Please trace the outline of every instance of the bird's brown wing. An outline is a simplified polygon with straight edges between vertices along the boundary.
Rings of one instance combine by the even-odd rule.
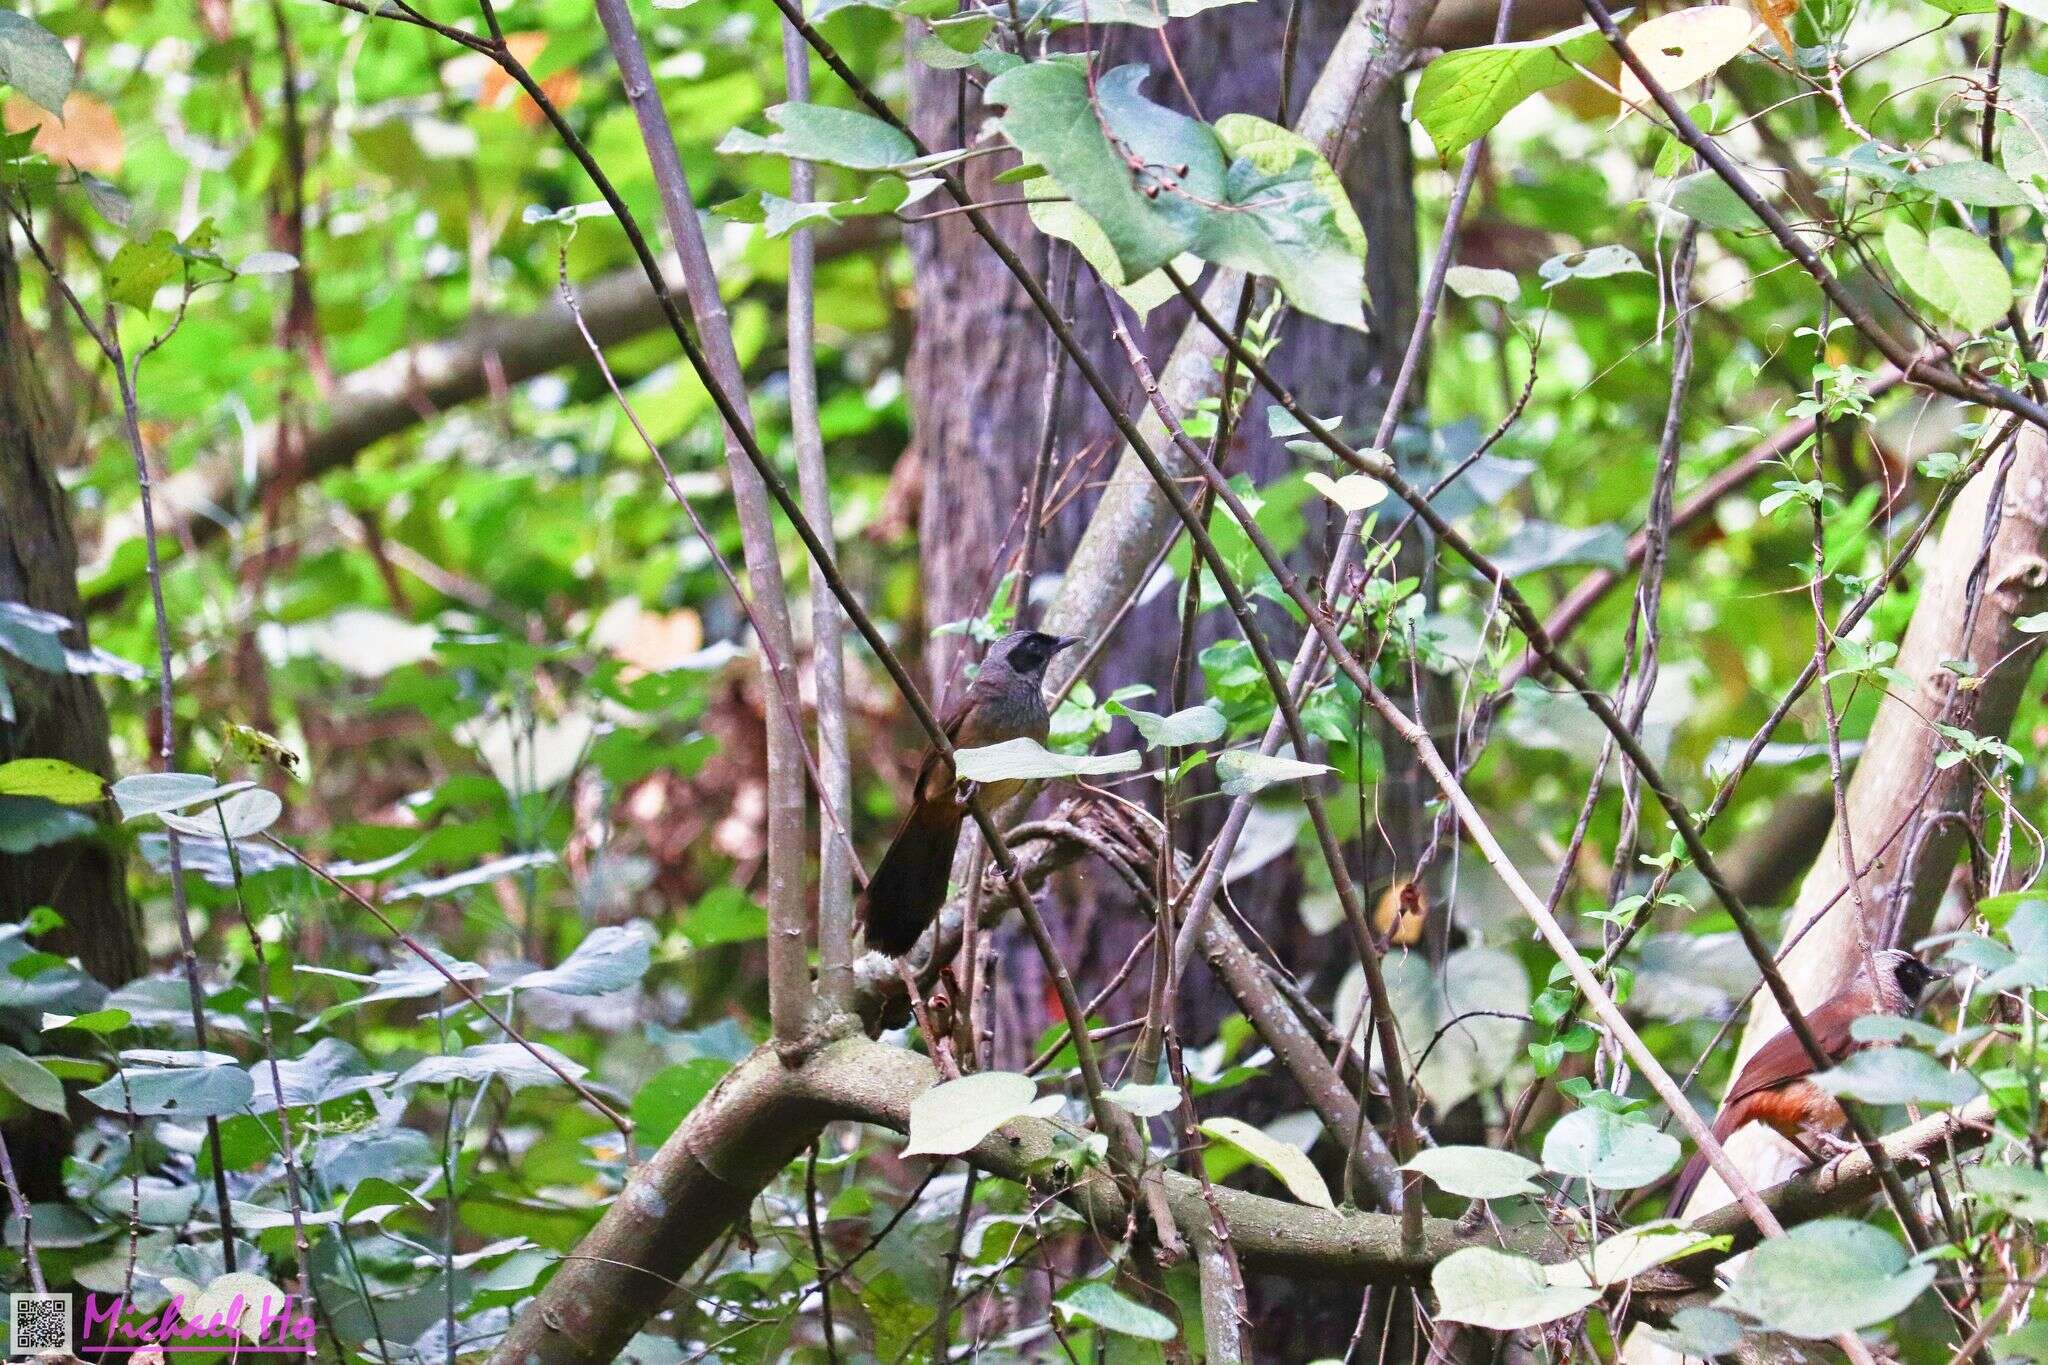
[[[1797,1036],[1787,1026],[1771,1037],[1748,1061],[1724,1097],[1721,1110],[1728,1111],[1746,1097],[1812,1073],[1811,1058]],[[1848,991],[1830,998],[1805,1017],[1821,1050],[1831,1062],[1840,1062],[1850,1050],[1854,1041],[1849,1030],[1855,1019],[1868,1012],[1864,1001],[1849,998]]]

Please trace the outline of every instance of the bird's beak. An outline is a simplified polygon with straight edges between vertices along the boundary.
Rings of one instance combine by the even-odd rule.
[[[1084,643],[1083,637],[1057,637],[1051,651],[1055,655],[1073,646]]]

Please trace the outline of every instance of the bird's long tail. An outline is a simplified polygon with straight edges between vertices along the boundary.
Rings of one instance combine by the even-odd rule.
[[[1666,1217],[1679,1218],[1684,1217],[1686,1205],[1709,1167],[1705,1154],[1695,1154],[1686,1164],[1672,1188],[1666,1208]]]
[[[869,883],[862,905],[867,947],[894,958],[908,954],[943,906],[965,810],[959,802],[916,801]]]

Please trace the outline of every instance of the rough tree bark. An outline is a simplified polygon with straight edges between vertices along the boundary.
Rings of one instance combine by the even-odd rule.
[[[910,232],[919,323],[908,374],[923,481],[921,552],[926,628],[976,614],[1024,538],[1023,511],[1036,468],[1042,432],[1047,330],[1025,297],[960,217],[946,217]],[[1397,79],[1404,34],[1395,31],[1375,56],[1393,69],[1367,75],[1379,94],[1342,121],[1359,130],[1340,169],[1371,243],[1366,276],[1372,332],[1366,336],[1293,315],[1272,363],[1312,408],[1367,427],[1376,421],[1413,322],[1418,271],[1411,162]],[[1085,469],[1045,528],[1034,567],[1092,581],[1066,585],[1046,627],[1092,633],[1101,618],[1101,578],[1140,570],[1176,523],[1161,498],[1123,496],[1145,473],[1127,456],[1097,398],[1069,371],[1054,418],[1051,483],[1077,465]],[[1181,20],[1170,28],[1178,70],[1204,116],[1247,110],[1269,118],[1278,112],[1286,5],[1258,5]],[[1105,649],[1091,681],[1098,695],[1137,681],[1166,692],[1178,638],[1178,592],[1163,592],[1128,614]],[[1119,884],[1103,880],[1064,887],[1071,962],[1115,965],[1127,954],[1144,925]],[[1282,859],[1234,888],[1255,925],[1292,961],[1305,961],[1315,948],[1296,911],[1302,883],[1290,860]],[[924,70],[913,81],[913,123],[933,146],[961,145],[992,114],[954,73]],[[1287,119],[1301,118],[1312,84],[1356,9],[1342,0],[1303,0]],[[1071,313],[1077,334],[1105,373],[1126,386],[1129,408],[1151,430],[1153,420],[1084,268]],[[1262,485],[1299,470],[1300,460],[1267,435],[1262,401],[1254,399],[1222,464]],[[1184,111],[1187,99],[1164,59],[1156,32],[1097,29],[1104,68],[1135,61],[1152,65],[1149,96]],[[1168,362],[1191,314],[1177,299],[1153,312],[1137,338],[1165,384],[1183,370],[1208,373],[1207,350]],[[1054,254],[1020,207],[991,213],[1002,232],[1050,279]],[[928,659],[935,689],[958,688],[963,651],[956,637],[940,637]],[[1015,159],[989,156],[970,163],[968,183],[980,200],[1013,198],[992,180]],[[1211,838],[1222,807],[1206,801],[1181,822],[1185,849]],[[1194,1019],[1214,1017],[1225,998],[1197,981],[1184,998]],[[1312,553],[1336,524],[1311,506],[1303,549]],[[1029,1007],[1042,994],[1021,954],[1003,955],[1020,966],[1017,997]],[[1429,6],[1409,4],[1383,10],[1387,31],[1399,30]],[[1220,612],[1203,620],[1198,645],[1231,632]],[[1390,875],[1385,862],[1358,869],[1369,885]],[[1045,1021],[1032,1010],[1018,1035],[1027,1041]],[[1276,611],[1267,624],[1284,635],[1290,628]]]
[[[18,273],[10,245],[0,240],[0,602],[18,602],[77,622],[64,638],[75,649],[88,645],[77,588],[77,552],[65,497],[49,458],[60,445],[28,325],[20,310]],[[129,981],[145,967],[137,912],[127,893],[124,857],[110,842],[88,837],[15,855],[0,852],[0,922],[18,922],[33,908],[46,905],[64,917],[65,927],[38,944],[78,960],[95,978],[110,985]],[[113,775],[107,712],[92,676],[48,673],[24,666],[0,651],[0,664],[17,713],[14,724],[0,723],[0,761],[26,757],[56,757],[110,779]],[[25,1191],[32,1198],[59,1198],[68,1133],[62,1121],[36,1114],[10,1131],[10,1143]]]
[[[64,640],[76,649],[87,645],[77,587],[77,550],[65,498],[48,455],[59,446],[29,329],[19,307],[19,277],[11,249],[0,243],[0,602],[18,602],[78,622]],[[0,853],[0,921],[17,921],[31,908],[45,904],[64,916],[68,926],[49,944],[55,952],[76,956],[94,977],[110,984],[125,982],[143,970],[138,921],[127,893],[124,861],[116,850],[100,840],[79,840],[17,856]],[[0,758],[56,757],[111,779],[113,773],[106,708],[92,676],[45,674],[0,654],[18,715],[14,725],[0,724]]]

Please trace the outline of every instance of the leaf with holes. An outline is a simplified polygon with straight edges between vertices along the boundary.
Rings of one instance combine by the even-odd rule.
[[[1674,93],[1708,77],[1751,45],[1760,29],[1747,7],[1706,5],[1676,11],[1645,21],[1626,36],[1626,44],[1661,88]],[[1649,93],[1632,68],[1624,68],[1619,86],[1625,106],[1653,108]]]
[[[38,798],[64,805],[83,805],[98,802],[106,793],[106,784],[95,774],[59,759],[51,758],[26,758],[0,763],[0,795]]]
[[[114,1114],[126,1113],[130,1104],[138,1116],[217,1117],[243,1111],[253,1098],[254,1088],[248,1071],[230,1064],[194,1066],[126,1067],[115,1077],[83,1093],[84,1098]]]

